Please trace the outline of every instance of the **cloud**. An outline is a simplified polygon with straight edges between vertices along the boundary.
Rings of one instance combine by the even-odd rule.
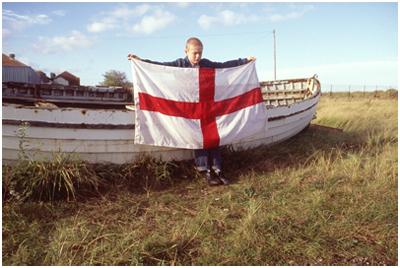
[[[158,30],[162,29],[166,27],[170,24],[175,21],[176,17],[171,13],[167,11],[157,10],[151,15],[147,15],[142,18],[140,22],[135,24],[132,28],[132,32],[150,34]]]
[[[52,20],[49,16],[45,14],[29,15],[24,15],[18,14],[11,10],[4,9],[2,15],[3,13],[3,23],[6,24],[9,29],[15,31],[19,31],[36,24],[42,25],[49,24]]]
[[[177,2],[173,4],[175,4],[175,5],[181,8],[186,8],[191,4],[188,2]]]
[[[115,19],[111,17],[107,17],[109,18],[104,18],[102,21],[94,22],[87,26],[87,30],[90,32],[95,33],[105,32],[104,31],[115,29],[117,26],[118,28],[118,21]]]
[[[111,16],[115,18],[121,18],[125,20],[129,19],[129,18],[141,16],[143,15],[151,9],[150,5],[146,4],[143,4],[131,9],[124,7],[119,7],[115,9],[111,12]]]
[[[206,15],[201,15],[198,20],[198,24],[199,24],[201,28],[205,29],[209,29],[212,25],[213,24],[218,22],[218,19],[215,17],[210,16]]]
[[[57,16],[61,16],[62,17],[66,15],[66,11],[64,10],[56,10],[52,11],[52,15],[53,14]]]
[[[148,12],[152,8],[147,4],[143,4],[133,8],[129,8],[125,6],[121,6],[116,8],[110,12],[106,13],[101,20],[97,20],[86,26],[88,31],[94,33],[98,33],[123,27],[127,25],[131,19],[142,16]]]
[[[35,44],[33,46],[35,50],[48,54],[62,52],[67,52],[72,51],[76,49],[83,48],[87,48],[92,46],[93,42],[92,40],[80,32],[78,31],[73,31],[69,34],[64,36],[56,36],[51,38],[45,37],[39,37],[39,41]]]
[[[199,17],[198,22],[198,23],[202,29],[208,29],[212,26],[216,24],[221,24],[225,26],[232,26],[246,23],[251,22],[259,21],[260,17],[253,15],[247,15],[235,12],[231,10],[223,10],[219,12],[214,16],[204,15],[204,14]]]
[[[87,26],[88,32],[95,33],[99,33],[112,30],[118,30],[117,35],[124,34],[135,34],[139,33],[144,34],[150,34],[166,27],[176,20],[176,15],[162,9],[162,6],[158,5],[141,4],[133,8],[130,8],[126,6],[120,6],[104,14],[102,19],[94,21]]]
[[[206,30],[216,25],[230,26],[234,26],[248,23],[261,22],[279,22],[288,20],[301,18],[303,16],[308,12],[315,8],[311,5],[303,6],[291,5],[286,8],[287,10],[283,12],[279,12],[274,9],[268,8],[264,8],[263,14],[253,14],[242,12],[236,12],[232,10],[228,9],[224,9],[220,10],[213,16],[204,14],[199,17],[198,21],[197,21],[200,27]],[[242,9],[248,6],[244,5],[240,7]]]
[[[296,6],[292,5],[294,6],[290,6],[291,11],[279,13],[273,13],[267,16],[267,19],[271,22],[279,22],[293,19],[297,19],[302,17],[308,12],[314,9],[314,6],[310,5],[306,6]]]

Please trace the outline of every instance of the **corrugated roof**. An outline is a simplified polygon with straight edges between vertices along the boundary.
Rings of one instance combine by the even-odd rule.
[[[39,76],[31,67],[27,66],[3,66],[2,69],[2,82],[15,82],[33,84],[39,84],[40,82],[40,78]]]
[[[5,66],[22,67],[26,67],[28,66],[4,54],[2,54],[2,65]]]

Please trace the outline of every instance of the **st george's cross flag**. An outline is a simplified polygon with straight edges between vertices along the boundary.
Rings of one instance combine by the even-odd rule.
[[[211,68],[189,68],[173,67],[153,64],[138,60],[132,60],[132,65],[134,92],[134,99],[136,107],[135,130],[135,143],[141,144],[192,149],[212,148],[224,145],[237,143],[265,130],[267,115],[255,67],[255,61],[237,67],[217,69]]]

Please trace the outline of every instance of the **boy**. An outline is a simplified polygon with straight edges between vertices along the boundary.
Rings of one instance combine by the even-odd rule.
[[[177,60],[170,62],[157,62],[149,60],[144,60],[133,54],[128,54],[128,60],[136,59],[155,64],[178,67],[193,68],[205,67],[212,68],[226,68],[239,66],[255,60],[255,57],[249,57],[245,59],[238,58],[240,59],[223,62],[214,62],[204,58],[202,58],[203,46],[202,42],[197,37],[191,37],[186,41],[185,51],[186,57],[177,59]],[[206,179],[209,185],[213,186],[221,184],[221,183],[225,185],[229,184],[229,180],[222,175],[222,162],[219,147],[215,148],[207,149],[200,149],[194,150],[196,168]],[[215,175],[216,176],[212,176],[211,169]]]

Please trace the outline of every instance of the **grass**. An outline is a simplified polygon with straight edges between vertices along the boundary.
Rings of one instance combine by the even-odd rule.
[[[397,99],[336,96],[330,97],[326,95],[321,99],[315,124],[341,128],[343,132],[311,127],[294,138],[275,146],[240,152],[223,151],[224,167],[233,184],[225,187],[210,187],[193,172],[190,162],[166,163],[145,157],[136,163],[119,166],[96,165],[89,168],[103,182],[98,188],[98,195],[79,195],[81,188],[77,190],[75,200],[46,202],[30,200],[23,202],[10,198],[3,201],[3,265],[397,265],[398,158],[397,145]],[[13,173],[11,168],[3,166],[3,191],[5,177]]]
[[[31,200],[49,201],[60,200],[76,200],[76,193],[79,189],[81,194],[85,194],[90,195],[98,192],[98,187],[102,182],[91,166],[87,165],[73,156],[67,155],[60,153],[55,153],[50,162],[27,160],[29,159],[20,160],[16,166],[3,168],[3,200],[8,199],[17,202]]]

